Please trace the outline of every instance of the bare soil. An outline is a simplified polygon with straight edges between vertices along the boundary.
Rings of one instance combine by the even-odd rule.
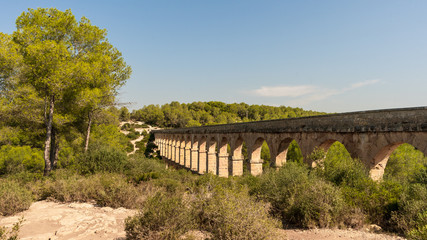
[[[96,207],[95,205],[87,203],[71,203],[67,204],[43,201],[33,203],[29,209],[13,216],[5,217],[0,217],[0,225],[9,227],[18,222],[21,217],[25,218],[19,234],[20,239],[25,240],[40,240],[73,239],[77,240],[84,239],[125,239],[124,223],[124,219],[129,216],[136,214],[136,211],[122,208],[114,209],[107,207]]]
[[[131,210],[122,208],[114,209],[107,207],[97,207],[96,205],[88,203],[59,203],[46,201],[34,202],[29,209],[13,216],[5,217],[0,217],[0,226],[5,226],[10,227],[23,216],[24,220],[19,236],[23,240],[45,240],[49,239],[54,240],[59,239],[64,240],[73,239],[77,240],[84,239],[110,239],[121,240],[125,239],[124,220],[129,216],[136,214],[137,210]],[[302,230],[296,229],[287,230],[277,229],[279,238],[291,240],[341,240],[345,239],[362,240],[400,240],[405,238],[373,232],[373,227],[361,230],[321,229]],[[196,231],[198,234],[192,233],[194,239],[203,239],[209,236]]]
[[[286,234],[287,240],[310,240],[314,239],[319,240],[342,240],[346,239],[361,240],[401,240],[406,239],[398,236],[390,235],[382,233],[369,232],[373,230],[367,229],[359,230],[345,229],[347,230],[339,229],[315,229],[305,230],[293,229],[291,230],[283,230]]]

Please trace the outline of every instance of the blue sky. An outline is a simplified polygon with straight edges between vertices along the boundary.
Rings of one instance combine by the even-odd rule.
[[[111,1],[53,1],[16,0],[2,2],[0,9],[0,32],[11,33],[15,30],[15,19],[28,8],[53,7],[63,10],[71,9],[77,19],[84,15],[95,25],[108,30],[109,41],[122,52],[126,62],[133,68],[133,74],[118,96],[119,102],[134,102],[129,108],[136,109],[149,104],[162,104],[173,101],[187,102],[204,101],[245,102],[251,104],[282,105],[329,112],[342,112],[375,109],[420,106],[427,106],[427,1],[362,0],[352,1],[305,0],[293,1],[244,0],[212,1],[191,0]]]

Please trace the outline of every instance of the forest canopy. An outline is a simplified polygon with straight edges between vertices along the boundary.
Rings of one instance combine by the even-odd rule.
[[[132,111],[130,118],[137,121],[142,121],[148,124],[155,125],[160,127],[173,128],[210,125],[217,124],[223,124],[243,122],[267,120],[311,116],[324,114],[326,113],[320,112],[303,110],[302,108],[295,108],[283,106],[250,105],[245,103],[233,103],[229,104],[217,101],[185,103],[181,103],[174,101],[170,103],[162,105],[149,105],[137,110]]]

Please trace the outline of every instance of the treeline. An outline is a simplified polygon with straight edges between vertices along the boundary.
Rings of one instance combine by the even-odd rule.
[[[235,103],[229,104],[217,101],[204,102],[182,103],[174,101],[170,103],[162,105],[151,105],[145,106],[139,110],[135,110],[130,113],[126,113],[127,109],[121,108],[121,117],[125,120],[127,115],[131,120],[142,121],[148,124],[168,128],[173,128],[222,124],[254,121],[278,119],[301,117],[325,114],[321,112],[302,110],[304,109],[281,106],[278,107],[262,105],[251,105],[244,103]]]

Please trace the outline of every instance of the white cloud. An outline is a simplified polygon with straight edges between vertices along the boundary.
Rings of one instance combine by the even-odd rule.
[[[363,87],[369,85],[375,84],[380,82],[380,80],[378,79],[372,79],[374,80],[369,80],[361,82],[355,83],[351,85],[350,89],[353,89]]]
[[[335,95],[339,95],[352,90],[381,82],[382,81],[378,79],[374,79],[355,83],[346,88],[338,89],[333,89],[323,88],[311,85],[307,85],[287,86],[283,85],[279,86],[262,86],[261,88],[250,91],[250,93],[258,96],[267,97],[285,97],[294,98],[288,103],[298,105],[304,105],[308,104],[312,102],[323,100]]]
[[[317,90],[316,87],[308,85],[301,85],[299,86],[278,86],[268,87],[264,86],[260,88],[253,91],[252,92],[259,96],[270,97],[297,97],[309,94],[314,92]]]

